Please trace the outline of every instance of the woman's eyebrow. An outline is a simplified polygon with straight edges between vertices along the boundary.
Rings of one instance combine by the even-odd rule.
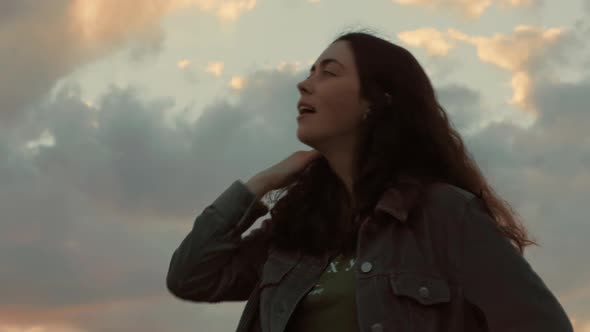
[[[330,63],[336,63],[341,66],[344,67],[338,60],[331,58],[327,58],[322,60],[321,61],[319,65],[321,67],[325,66]],[[315,69],[315,64],[311,67],[310,72],[313,72]]]

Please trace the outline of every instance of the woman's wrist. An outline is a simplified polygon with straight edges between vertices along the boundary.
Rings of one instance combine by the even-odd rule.
[[[248,189],[259,199],[263,196],[268,192],[267,185],[266,181],[262,178],[256,175],[249,179],[245,184]]]

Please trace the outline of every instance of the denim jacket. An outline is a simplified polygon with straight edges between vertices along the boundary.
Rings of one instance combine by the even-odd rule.
[[[385,191],[375,208],[380,218],[367,217],[362,223],[358,232],[356,256],[356,297],[358,322],[362,332],[472,332],[481,331],[504,332],[574,332],[571,323],[560,303],[525,259],[494,224],[480,197],[451,184],[437,183],[430,186],[417,214],[413,209],[417,201],[393,186]],[[268,208],[238,179],[196,218],[192,229],[172,255],[166,280],[168,290],[179,299],[197,302],[246,301],[236,332],[283,332],[298,303],[313,286],[329,262],[332,251],[320,257],[307,256],[299,252],[283,252],[268,245],[271,218],[264,219],[261,226],[242,237],[243,233],[260,217],[267,214]]]

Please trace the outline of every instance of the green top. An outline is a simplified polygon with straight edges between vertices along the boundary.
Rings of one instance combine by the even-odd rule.
[[[349,331],[359,332],[356,309],[355,276],[355,258],[352,256],[344,256],[340,254],[331,261],[320,277],[317,284],[308,292],[298,305],[287,325],[286,332],[295,332]]]

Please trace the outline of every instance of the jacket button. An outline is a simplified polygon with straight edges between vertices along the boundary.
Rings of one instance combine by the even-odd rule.
[[[428,288],[424,286],[423,286],[421,287],[420,287],[418,291],[419,291],[419,295],[423,298],[425,298],[429,297],[430,293]]]
[[[361,266],[361,268],[362,272],[366,272],[364,273],[370,272],[372,268],[372,264],[369,262],[363,262]]]
[[[381,332],[383,331],[383,327],[382,324],[378,323],[376,323],[371,326],[371,332]]]

